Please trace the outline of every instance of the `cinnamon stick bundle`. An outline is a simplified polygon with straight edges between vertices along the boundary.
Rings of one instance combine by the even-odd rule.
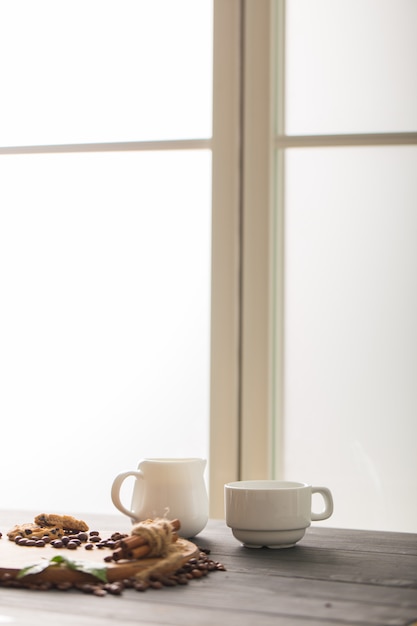
[[[127,559],[129,560],[143,558],[147,556],[151,550],[151,548],[145,537],[138,535],[130,535],[130,536],[123,538],[120,542],[118,549],[113,552],[113,560],[118,561],[123,559]],[[172,530],[171,540],[174,542],[179,538],[175,531],[180,530],[180,523],[178,519],[176,519],[169,522]]]

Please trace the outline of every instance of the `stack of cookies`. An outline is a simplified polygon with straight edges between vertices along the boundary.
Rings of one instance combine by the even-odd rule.
[[[33,522],[15,525],[7,534],[10,541],[15,541],[17,536],[35,539],[49,537],[51,540],[63,537],[65,535],[88,531],[89,528],[85,521],[77,519],[69,515],[49,514],[41,513],[35,517]]]

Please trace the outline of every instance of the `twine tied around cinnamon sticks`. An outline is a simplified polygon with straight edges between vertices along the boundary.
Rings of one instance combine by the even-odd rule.
[[[113,554],[113,560],[117,561],[123,559],[137,559],[147,557],[160,557],[166,556],[170,547],[178,538],[176,532],[180,527],[180,523],[178,519],[170,521],[160,518],[153,520],[148,520],[134,524],[132,528],[132,534],[122,539],[119,547]]]

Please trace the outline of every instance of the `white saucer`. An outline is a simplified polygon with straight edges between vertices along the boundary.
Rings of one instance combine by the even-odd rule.
[[[232,529],[232,532],[235,538],[241,542],[245,547],[252,548],[256,548],[267,547],[273,549],[279,549],[292,547],[300,540],[304,537],[305,532],[305,528],[300,529],[275,531],[266,531],[262,530],[258,531],[237,529]]]

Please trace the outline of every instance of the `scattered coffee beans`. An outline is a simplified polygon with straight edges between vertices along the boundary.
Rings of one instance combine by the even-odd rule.
[[[62,591],[74,588],[87,594],[102,597],[108,594],[115,595],[121,595],[125,589],[132,589],[141,593],[149,589],[161,589],[165,587],[173,587],[179,585],[186,585],[192,580],[200,579],[215,571],[226,571],[224,565],[209,558],[210,550],[199,547],[199,556],[188,560],[184,565],[172,574],[158,575],[152,575],[147,581],[134,577],[111,583],[100,583],[102,582],[83,584],[61,583],[56,584],[50,583],[30,583],[13,578],[11,574],[6,573],[0,574],[0,586],[41,590],[56,589]],[[65,548],[71,550],[77,550],[82,543],[87,550],[106,548],[112,550],[117,549],[119,541],[128,535],[114,532],[109,539],[103,540],[97,531],[92,531],[88,534],[82,533],[50,541],[45,539],[33,540],[19,536],[15,538],[16,545],[43,547],[48,542],[55,548]],[[111,554],[104,557],[104,561],[108,562],[114,560]]]

